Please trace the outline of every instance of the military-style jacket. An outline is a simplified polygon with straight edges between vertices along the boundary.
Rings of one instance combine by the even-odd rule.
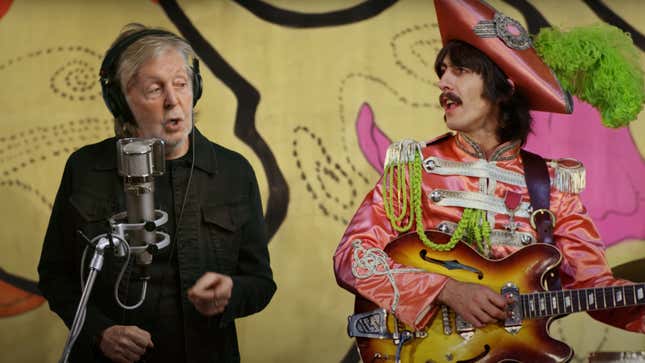
[[[195,128],[195,165],[182,219],[176,228],[175,249],[181,310],[185,342],[186,362],[239,362],[239,356],[234,319],[260,311],[268,304],[276,288],[271,271],[267,246],[268,241],[255,174],[247,161],[240,155],[209,141]],[[82,231],[89,239],[109,231],[108,217],[126,210],[125,205],[122,178],[117,175],[116,152],[116,139],[110,138],[99,143],[83,147],[69,156],[55,201],[45,239],[38,269],[40,278],[39,287],[48,301],[50,308],[60,316],[68,327],[72,324],[81,293],[79,277],[82,252],[87,243],[76,231]],[[114,302],[114,284],[123,262],[106,252],[106,259],[103,269],[98,275],[88,306],[84,328],[74,347],[72,362],[89,362],[102,360],[95,343],[98,335],[110,325],[123,325],[124,311]],[[233,281],[232,295],[224,312],[214,317],[206,317],[200,314],[186,297],[186,291],[208,270],[231,276]],[[179,215],[190,170],[188,165],[176,170],[172,177],[176,179],[173,201],[175,215]],[[84,263],[89,263],[93,249]]]
[[[453,232],[461,218],[465,208],[484,210],[491,228],[489,258],[500,259],[528,244],[536,243],[536,233],[529,222],[531,208],[521,160],[519,156],[520,146],[518,142],[500,144],[487,161],[477,144],[460,134],[447,134],[421,147],[423,163],[421,203],[424,229],[436,229],[449,233]],[[382,250],[399,234],[392,226],[383,207],[383,186],[380,182],[368,193],[349,224],[334,256],[334,268],[339,285],[370,300],[388,311],[393,311],[398,318],[408,325],[419,329],[425,326],[439,308],[433,303],[447,281],[447,276],[431,273],[410,271],[409,266],[402,266],[387,258],[387,265],[392,274],[370,273],[358,260],[364,252],[372,248]],[[577,161],[567,160],[546,160],[551,178],[550,207],[556,218],[553,236],[556,245],[563,257],[560,267],[562,289],[568,289],[620,285],[630,282],[614,278],[605,258],[604,246],[596,229],[578,195],[584,185],[584,169]],[[645,307],[590,313],[596,319],[624,329],[645,332]],[[515,211],[510,211],[504,202],[508,192],[520,194],[521,200]],[[515,223],[514,234],[510,224]]]

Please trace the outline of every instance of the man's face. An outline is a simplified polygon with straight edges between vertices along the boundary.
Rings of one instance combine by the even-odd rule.
[[[192,115],[193,97],[191,80],[188,75],[185,61],[181,53],[171,47],[156,56],[144,62],[135,75],[126,92],[126,98],[137,124],[137,137],[146,138],[159,138],[165,141],[166,159],[174,159],[182,156],[187,152],[189,145],[188,136],[192,127]]]
[[[472,135],[476,132],[486,130],[494,132],[497,128],[498,122],[498,107],[484,97],[484,84],[482,76],[474,72],[470,69],[453,65],[447,56],[441,64],[440,80],[438,84],[442,92],[440,96],[440,103],[445,113],[444,117],[448,128]]]

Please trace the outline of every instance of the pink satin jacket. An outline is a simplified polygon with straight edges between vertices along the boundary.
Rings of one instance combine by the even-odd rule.
[[[488,220],[492,228],[490,258],[497,259],[504,257],[524,246],[536,242],[536,234],[529,224],[530,209],[528,192],[524,177],[522,162],[519,156],[519,143],[506,143],[499,146],[487,161],[477,145],[462,135],[447,134],[430,142],[421,150],[424,168],[422,180],[422,204],[424,229],[437,229],[451,233],[460,220],[464,208],[481,209],[487,211]],[[384,254],[379,255],[393,273],[385,274],[382,267],[371,272],[357,261],[369,251],[382,251],[399,233],[393,229],[383,207],[381,181],[367,194],[348,226],[334,256],[334,267],[337,280],[342,287],[366,298],[396,315],[403,322],[418,329],[426,325],[439,308],[433,304],[448,278],[439,274],[411,271],[409,267],[396,264]],[[550,208],[555,215],[554,240],[563,257],[560,269],[562,288],[569,289],[629,284],[629,281],[614,278],[605,258],[604,246],[596,229],[578,195],[555,183],[559,168],[571,170],[571,160],[546,160],[552,181]],[[596,319],[617,327],[633,331],[645,332],[645,307],[633,307],[588,313]],[[521,202],[512,215],[517,228],[514,233],[509,232],[510,213],[503,202],[507,191],[521,194]],[[578,164],[578,172],[584,169]]]

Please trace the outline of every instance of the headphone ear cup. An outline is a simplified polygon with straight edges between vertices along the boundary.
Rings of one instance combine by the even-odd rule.
[[[199,65],[199,61],[194,57],[192,66],[193,76],[192,82],[193,88],[193,108],[197,102],[201,97],[202,93],[202,78],[200,72]]]
[[[197,101],[201,98],[202,92],[202,79],[200,74],[194,72],[193,79],[193,107],[196,105]]]
[[[102,85],[103,92],[102,92],[105,103],[108,108],[115,118],[120,118],[124,122],[132,122],[133,118],[126,100],[120,89],[119,90],[118,85],[112,83],[107,85]]]
[[[104,102],[108,109],[112,114],[115,118],[118,117],[117,107],[116,105],[113,97],[110,90],[111,86],[107,85],[102,81],[101,84],[102,91],[102,95]]]

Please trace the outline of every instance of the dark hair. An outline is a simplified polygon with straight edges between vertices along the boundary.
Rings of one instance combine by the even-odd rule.
[[[532,119],[530,115],[528,101],[516,88],[514,92],[504,73],[491,59],[478,49],[463,41],[451,40],[439,51],[434,65],[436,74],[441,77],[444,71],[441,66],[446,56],[454,66],[467,68],[482,76],[484,86],[483,97],[493,103],[500,104],[500,119],[497,134],[501,142],[520,140],[523,146],[531,130]]]

